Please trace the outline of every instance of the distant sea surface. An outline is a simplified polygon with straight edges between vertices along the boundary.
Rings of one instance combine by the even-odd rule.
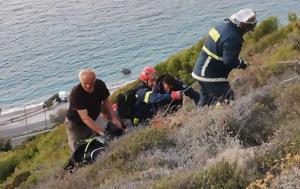
[[[283,26],[288,22],[288,12],[296,12],[300,17],[300,0],[213,0],[209,1],[199,0],[58,0],[0,0],[0,108],[4,109],[41,102],[58,91],[68,91],[78,82],[78,71],[83,68],[93,68],[97,73],[98,77],[105,81],[108,87],[116,86],[137,78],[142,68],[146,66],[154,66],[180,50],[191,46],[204,36],[211,27],[242,8],[254,8],[257,12],[258,20],[261,21],[270,16],[277,16]],[[121,73],[122,68],[128,68],[132,71],[131,75],[125,75]]]

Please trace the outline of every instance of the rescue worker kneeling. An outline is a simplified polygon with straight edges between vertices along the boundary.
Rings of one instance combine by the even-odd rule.
[[[182,81],[168,74],[167,74],[160,76],[160,77],[157,84],[158,84],[159,92],[161,93],[165,93],[170,94],[174,91],[180,91],[182,95],[183,95],[181,99],[175,100],[165,100],[159,103],[161,108],[165,110],[165,112],[170,113],[177,111],[181,106],[182,108],[184,98],[185,98],[189,97],[192,101],[191,103],[195,102],[195,105],[197,105],[199,101],[200,97],[198,93],[190,86],[189,86]]]
[[[154,68],[150,67],[145,67],[141,73],[139,78],[141,82],[141,84],[138,88],[136,94],[137,100],[134,106],[135,116],[134,121],[133,121],[135,126],[136,125],[147,122],[151,118],[156,115],[156,114],[159,109],[159,103],[165,100],[173,100],[171,99],[177,100],[182,98],[182,95],[180,91],[174,91],[170,94],[166,94],[159,93],[156,84],[158,77],[158,73]]]

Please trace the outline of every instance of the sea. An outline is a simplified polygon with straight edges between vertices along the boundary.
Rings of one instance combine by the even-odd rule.
[[[107,86],[112,89],[138,78],[139,72],[146,66],[153,66],[165,60],[171,55],[194,44],[200,39],[205,36],[210,28],[232,14],[243,8],[253,8],[257,13],[258,23],[270,16],[278,16],[281,25],[288,24],[288,12],[300,13],[300,0],[183,0],[39,0],[0,0],[0,107],[3,112],[12,111],[18,107],[39,105],[45,100],[60,91],[68,91],[79,82],[78,71],[84,68],[91,68],[95,70],[98,78],[104,80]],[[131,70],[131,75],[125,75],[121,72],[124,67]]]

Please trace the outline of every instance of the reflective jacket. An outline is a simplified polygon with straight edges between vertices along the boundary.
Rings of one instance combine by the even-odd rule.
[[[139,123],[143,122],[147,119],[151,119],[156,113],[158,110],[159,106],[159,102],[166,100],[170,100],[172,95],[168,94],[160,94],[156,88],[152,89],[148,87],[144,84],[142,84],[139,88],[136,93],[137,100],[134,106],[135,115],[134,122],[135,126]]]
[[[231,70],[235,68],[239,68],[239,65],[243,63],[243,60],[239,56],[243,42],[243,37],[238,27],[231,23],[231,22],[227,20],[222,24],[217,26],[209,31],[209,36],[204,45],[200,53],[193,70],[192,76],[196,79],[200,81],[209,82],[226,82],[229,74]]]

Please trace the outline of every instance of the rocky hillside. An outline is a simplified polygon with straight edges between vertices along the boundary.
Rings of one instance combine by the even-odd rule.
[[[290,23],[286,26],[279,27],[276,17],[272,17],[262,22],[253,33],[246,36],[242,54],[251,64],[248,70],[237,70],[230,77],[231,83],[236,94],[237,99],[230,105],[218,107],[195,108],[189,111],[184,109],[166,117],[159,115],[153,120],[149,127],[139,128],[112,142],[106,152],[102,154],[94,164],[80,169],[70,175],[63,174],[62,167],[67,155],[66,145],[66,140],[63,126],[58,127],[57,131],[34,139],[19,149],[9,152],[0,154],[1,186],[9,188],[13,186],[17,176],[21,177],[19,184],[21,188],[63,188],[157,188],[224,188],[228,189],[243,188],[253,189],[278,188],[300,188],[300,83],[299,79],[300,71],[300,22],[295,14],[289,14]],[[173,55],[167,60],[157,65],[162,73],[170,73],[183,78],[188,82],[192,82],[188,74],[203,43],[202,39],[195,46]],[[2,166],[10,163],[14,165],[4,174]],[[44,146],[37,145],[46,138],[49,143],[43,142]],[[31,151],[27,156],[15,155],[26,152]],[[170,65],[177,65],[177,71]]]

